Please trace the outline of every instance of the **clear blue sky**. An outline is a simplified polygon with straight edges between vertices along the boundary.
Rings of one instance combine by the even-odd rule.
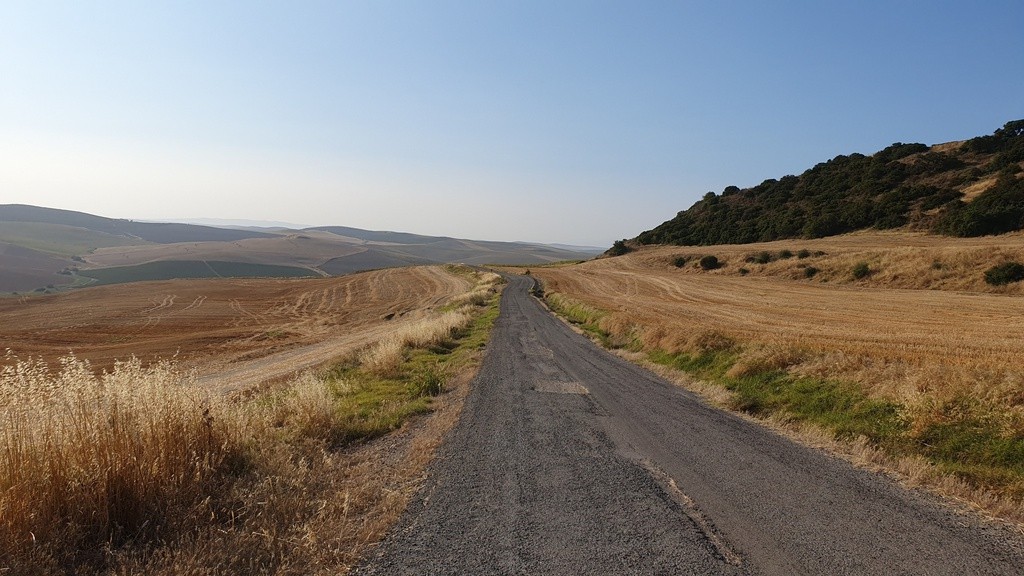
[[[798,172],[841,153],[876,151],[895,141],[937,143],[990,133],[1007,121],[1024,117],[1024,2],[1013,1],[755,2],[383,1],[369,2],[83,2],[7,1],[0,6],[0,203],[28,203],[138,219],[198,217],[278,220],[317,225],[333,224],[485,239],[580,243],[604,246],[660,224],[708,192]]]

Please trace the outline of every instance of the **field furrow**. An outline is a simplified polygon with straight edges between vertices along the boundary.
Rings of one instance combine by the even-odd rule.
[[[469,282],[437,266],[385,270],[325,279],[214,279],[147,282],[89,288],[63,294],[23,299],[0,299],[0,350],[9,349],[20,358],[39,357],[51,363],[70,352],[100,368],[109,368],[115,360],[136,356],[144,361],[177,356],[178,361],[200,370],[201,376],[218,371],[228,371],[215,382],[218,387],[235,388],[237,383],[269,378],[324,361],[344,350],[363,345],[401,323],[414,320],[471,288]]]

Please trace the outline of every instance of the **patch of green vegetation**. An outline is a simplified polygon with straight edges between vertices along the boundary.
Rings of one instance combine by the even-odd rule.
[[[625,243],[625,240],[618,240],[613,243],[612,249],[611,247],[606,253],[606,254],[613,257],[620,256],[626,254],[633,250]]]
[[[722,265],[716,256],[708,255],[701,258],[699,262],[701,269],[706,270],[714,270],[720,268]]]
[[[356,360],[351,359],[334,366],[325,376],[337,400],[338,424],[331,440],[338,445],[378,437],[398,428],[412,416],[430,412],[432,398],[443,392],[451,375],[459,373],[478,357],[478,352],[485,347],[498,314],[500,294],[494,294],[485,307],[477,308],[472,321],[468,327],[460,331],[444,346],[412,350],[394,376],[383,377],[361,368]]]
[[[726,187],[721,194],[707,193],[700,201],[654,229],[641,233],[634,241],[643,244],[714,245],[752,243],[794,238],[820,238],[868,228],[891,229],[919,221],[916,226],[955,236],[973,236],[1001,233],[1024,228],[1024,180],[1016,177],[1024,157],[1024,120],[1011,121],[991,135],[968,140],[959,150],[934,151],[924,144],[896,143],[870,156],[857,153],[837,156],[796,175],[767,180],[751,188]],[[997,184],[969,202],[963,202],[959,186],[998,174]]]
[[[564,318],[572,324],[577,326],[587,333],[596,338],[604,344],[610,341],[611,334],[600,326],[600,321],[606,314],[584,304],[565,298],[558,294],[550,294],[545,297],[545,301],[551,310]]]
[[[867,262],[858,262],[853,268],[851,273],[853,278],[858,280],[865,278],[871,274],[872,272]]]
[[[287,266],[242,263],[238,262],[198,261],[158,261],[132,266],[102,268],[80,271],[79,275],[97,280],[94,285],[98,285],[157,280],[214,278],[219,277],[270,277],[283,278],[306,277],[314,275],[309,269]]]
[[[272,277],[279,278],[312,277],[319,275],[306,268],[292,266],[259,264],[224,261],[206,261],[216,274],[222,277]]]
[[[986,283],[993,285],[1004,285],[1024,280],[1024,265],[1017,262],[1009,262],[994,266],[987,270],[984,275]]]
[[[1020,428],[1008,424],[1009,417],[975,399],[960,397],[936,407],[929,423],[913,427],[905,406],[894,402],[871,397],[854,383],[817,378],[799,377],[780,370],[773,370],[737,377],[727,375],[740,357],[736,350],[726,350],[689,354],[670,354],[663,351],[650,352],[648,356],[651,361],[685,372],[703,380],[716,383],[734,393],[731,408],[758,416],[780,415],[789,419],[816,424],[842,439],[864,437],[875,447],[897,456],[913,454],[923,456],[944,472],[954,475],[975,486],[996,489],[1024,496],[1024,436],[1008,431]]]

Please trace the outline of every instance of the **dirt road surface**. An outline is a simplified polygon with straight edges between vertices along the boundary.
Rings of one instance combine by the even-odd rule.
[[[709,407],[691,394],[605,352],[567,328],[527,294],[532,280],[514,276],[505,292],[489,350],[456,430],[439,452],[425,487],[392,532],[355,573],[365,574],[1024,574],[1024,549],[1017,535],[946,507],[927,495],[908,491],[886,477],[862,470],[816,450],[802,447],[754,423]]]

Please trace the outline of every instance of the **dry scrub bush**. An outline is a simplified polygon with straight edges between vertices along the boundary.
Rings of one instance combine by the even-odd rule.
[[[43,363],[8,358],[12,363],[0,370],[0,509],[0,558],[22,558],[29,553],[50,557],[57,564],[73,562],[77,553],[100,550],[105,543],[118,544],[147,534],[167,534],[189,519],[199,502],[219,490],[218,478],[240,443],[236,430],[220,405],[192,386],[192,377],[163,362],[144,367],[137,359],[117,363],[111,372],[96,376],[88,364],[72,357],[61,360],[61,370],[53,375]]]

